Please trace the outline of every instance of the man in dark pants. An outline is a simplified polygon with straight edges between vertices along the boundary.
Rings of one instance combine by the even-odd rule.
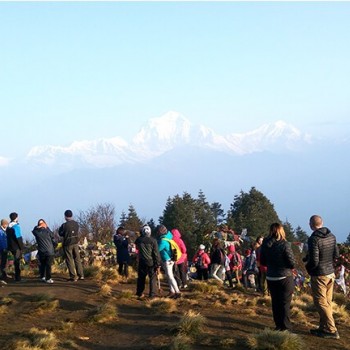
[[[319,329],[310,329],[311,334],[324,338],[339,339],[339,335],[334,321],[332,307],[333,290],[335,278],[334,267],[334,262],[339,257],[339,253],[335,237],[328,228],[323,227],[323,221],[321,217],[317,215],[313,215],[310,219],[309,225],[313,232],[308,241],[308,252],[306,268],[311,277],[311,286],[314,303],[320,317]]]
[[[73,214],[71,210],[66,210],[64,214],[66,222],[59,227],[59,234],[63,239],[63,250],[69,274],[69,280],[72,281],[83,280],[84,278],[83,269],[80,257],[78,242],[79,244],[79,225],[73,218]]]
[[[13,254],[14,259],[15,277],[15,281],[20,282],[21,280],[21,275],[20,262],[22,258],[22,251],[24,247],[21,233],[21,229],[18,223],[18,213],[12,212],[9,216],[11,220],[6,230],[8,250]]]
[[[161,260],[159,252],[158,247],[157,241],[151,236],[151,228],[147,225],[142,228],[141,236],[136,239],[135,243],[138,250],[139,258],[138,269],[137,290],[136,294],[139,298],[143,298],[143,292],[145,288],[145,283],[147,275],[149,278],[149,297],[154,297],[158,294],[156,293],[157,287],[157,273],[159,273],[159,268],[161,264]]]

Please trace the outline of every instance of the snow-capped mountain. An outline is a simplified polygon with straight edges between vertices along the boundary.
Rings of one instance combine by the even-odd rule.
[[[263,125],[257,129],[242,134],[234,133],[224,136],[205,126],[192,124],[187,118],[176,112],[171,111],[158,118],[152,118],[134,137],[129,143],[120,137],[87,141],[77,141],[68,146],[38,146],[31,149],[27,156],[27,162],[58,166],[69,169],[85,166],[94,167],[109,167],[126,163],[133,164],[147,161],[180,147],[191,146],[209,150],[213,150],[234,155],[241,155],[265,151],[275,152],[279,153],[288,150],[295,150],[309,142],[309,136],[294,127],[282,121]]]

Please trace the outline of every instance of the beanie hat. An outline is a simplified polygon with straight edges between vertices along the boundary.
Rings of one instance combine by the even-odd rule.
[[[205,250],[205,245],[201,244],[199,247],[200,250]]]
[[[162,225],[159,225],[158,228],[158,233],[162,234],[166,234],[168,230],[167,230],[166,226]]]
[[[67,210],[64,212],[64,216],[68,218],[70,218],[74,215],[73,214],[71,210]]]
[[[151,228],[147,225],[145,225],[142,229],[141,235],[142,234],[143,236],[150,237],[151,235]]]

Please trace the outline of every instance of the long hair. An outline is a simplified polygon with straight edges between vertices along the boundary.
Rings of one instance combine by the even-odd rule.
[[[277,240],[286,240],[286,235],[283,226],[279,223],[272,223],[270,227],[270,237],[272,237],[276,239]]]

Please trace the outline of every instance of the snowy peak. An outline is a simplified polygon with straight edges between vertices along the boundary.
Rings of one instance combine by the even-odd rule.
[[[26,159],[31,162],[49,165],[64,165],[67,169],[87,166],[92,167],[107,167],[127,163],[134,163],[145,162],[179,147],[194,146],[204,149],[213,150],[234,155],[242,155],[257,152],[267,151],[280,153],[287,151],[294,151],[303,146],[310,141],[309,137],[293,126],[283,121],[278,121],[272,124],[265,124],[254,130],[242,134],[233,133],[226,136],[221,135],[203,125],[192,124],[186,117],[174,111],[170,111],[162,116],[150,119],[147,124],[140,129],[130,143],[118,137],[88,141],[77,141],[66,147],[60,146],[38,146],[31,149]]]

